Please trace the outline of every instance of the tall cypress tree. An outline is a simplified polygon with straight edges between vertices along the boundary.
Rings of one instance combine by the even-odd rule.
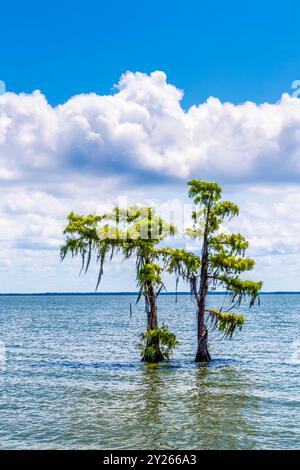
[[[133,206],[127,209],[115,208],[112,212],[96,216],[92,215],[85,216],[72,213],[68,216],[68,223],[64,231],[66,238],[65,244],[61,248],[61,260],[69,253],[73,256],[80,255],[82,262],[82,270],[87,271],[90,265],[92,254],[96,253],[96,259],[99,264],[99,274],[96,289],[98,288],[103,272],[104,265],[106,258],[110,259],[119,252],[124,259],[135,258],[136,262],[136,277],[139,290],[137,301],[144,297],[147,320],[147,331],[142,336],[141,348],[143,359],[148,362],[158,362],[167,358],[177,343],[175,335],[169,331],[165,325],[161,329],[158,324],[158,317],[157,298],[164,286],[161,276],[162,271],[164,267],[161,261],[162,256],[158,246],[161,241],[175,232],[175,227],[164,222],[162,218],[158,216],[152,208]]]
[[[193,228],[186,231],[189,236],[200,241],[201,257],[201,263],[198,270],[188,273],[191,289],[196,301],[197,309],[197,333],[198,344],[195,362],[209,362],[211,358],[208,348],[208,331],[206,322],[207,316],[212,321],[214,326],[223,331],[225,336],[231,337],[236,328],[241,328],[244,322],[244,316],[231,311],[240,304],[243,299],[248,298],[250,308],[258,298],[259,300],[259,292],[262,286],[262,282],[257,282],[240,279],[241,274],[252,269],[255,263],[253,259],[245,256],[245,251],[248,247],[248,241],[240,234],[225,234],[219,232],[221,224],[226,218],[231,219],[239,214],[239,209],[237,205],[229,201],[221,201],[222,189],[216,182],[207,182],[194,179],[188,183],[189,187],[189,196],[193,198],[196,209],[192,214],[193,222]],[[208,309],[206,303],[208,290],[218,288],[225,289],[230,295],[230,305],[227,312],[223,312],[222,309],[216,310]]]

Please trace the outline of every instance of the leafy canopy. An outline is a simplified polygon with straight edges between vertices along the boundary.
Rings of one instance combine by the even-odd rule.
[[[229,201],[221,201],[222,191],[220,186],[214,182],[208,182],[194,179],[188,183],[189,187],[189,196],[193,199],[196,209],[192,214],[193,227],[187,230],[187,235],[194,239],[199,239],[202,243],[202,253],[201,257],[185,252],[181,253],[174,251],[170,254],[171,260],[168,266],[170,271],[189,281],[192,293],[198,305],[203,287],[201,283],[201,275],[206,277],[208,286],[213,290],[220,288],[229,293],[229,303],[228,312],[222,312],[222,307],[219,311],[213,310],[207,311],[214,327],[223,332],[225,336],[231,337],[236,328],[241,328],[244,322],[243,316],[230,312],[235,306],[239,306],[243,299],[249,299],[250,308],[259,297],[259,292],[262,286],[262,282],[243,280],[240,276],[245,272],[253,269],[255,263],[253,259],[245,256],[245,252],[248,247],[248,241],[240,234],[230,234],[220,233],[221,224],[226,219],[230,220],[239,214],[239,209],[237,205]]]
[[[93,252],[96,256],[96,260],[100,265],[96,289],[98,288],[103,272],[103,266],[106,259],[111,258],[118,252],[126,259],[136,256],[138,284],[143,287],[147,281],[160,286],[162,285],[160,273],[162,268],[158,263],[161,254],[156,247],[165,238],[175,233],[175,227],[171,224],[166,223],[162,218],[158,216],[153,208],[134,206],[127,209],[114,208],[112,212],[105,213],[101,215],[89,215],[85,216],[72,213],[68,216],[68,223],[64,231],[66,238],[65,244],[61,248],[61,260],[69,253],[73,256],[80,256],[82,261],[82,270],[87,273]]]

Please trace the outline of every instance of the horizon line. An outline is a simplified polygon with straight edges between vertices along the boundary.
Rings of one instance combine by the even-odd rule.
[[[138,295],[137,291],[108,291],[104,292],[14,292],[0,293],[0,296],[110,296],[117,295],[121,296],[132,295]],[[285,295],[290,294],[299,295],[300,291],[264,291],[259,293],[262,295],[276,295],[280,294]],[[182,291],[178,292],[174,291],[168,292],[163,292],[159,295],[191,295],[191,292],[187,291]],[[207,295],[225,295],[230,293],[225,291],[209,291]]]

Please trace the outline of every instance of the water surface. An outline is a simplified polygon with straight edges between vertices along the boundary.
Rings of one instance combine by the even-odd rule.
[[[160,321],[166,322],[177,334],[181,342],[171,362],[157,367],[150,367],[140,362],[137,348],[138,334],[145,328],[145,316],[142,304],[133,307],[133,315],[129,316],[129,303],[136,301],[134,296],[112,296],[96,296],[0,297],[0,385],[1,389],[0,410],[0,448],[5,449],[39,448],[132,449],[293,449],[300,447],[300,399],[299,395],[300,347],[299,335],[300,317],[300,295],[262,295],[261,306],[253,308],[248,314],[248,320],[243,330],[231,341],[221,339],[217,332],[210,335],[213,360],[209,366],[196,366],[193,361],[196,347],[195,308],[189,296],[180,296],[176,305],[174,296],[160,296]],[[209,304],[217,308],[222,300],[221,296],[209,296]]]

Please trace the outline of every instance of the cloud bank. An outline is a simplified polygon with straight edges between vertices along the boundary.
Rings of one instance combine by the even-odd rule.
[[[300,203],[298,185],[300,178],[300,100],[285,94],[277,104],[257,104],[248,102],[238,105],[222,103],[216,98],[210,98],[204,103],[185,110],[181,105],[183,92],[167,82],[164,72],[154,72],[150,75],[127,72],[121,78],[111,95],[84,94],[75,96],[62,105],[53,108],[38,90],[30,95],[6,93],[0,97],[0,291],[93,290],[95,277],[77,280],[78,262],[58,264],[58,251],[67,214],[72,210],[84,213],[105,211],[121,197],[129,196],[129,203],[160,203],[163,211],[173,208],[186,196],[186,179],[199,178],[218,181],[224,185],[225,195],[241,205],[241,216],[229,226],[230,230],[240,231],[250,240],[251,254],[257,257],[258,269],[255,278],[269,279],[264,286],[268,289],[300,289],[297,280],[300,276]],[[120,263],[110,266],[103,285],[104,290],[134,290],[134,271],[128,273]],[[120,286],[115,285],[115,279],[121,277]]]
[[[60,106],[52,107],[38,90],[30,95],[9,93],[0,97],[0,181],[5,182],[57,178],[65,172],[72,174],[88,174],[104,176],[121,176],[141,181],[151,176],[153,181],[186,179],[193,177],[216,179],[221,182],[276,181],[299,181],[300,174],[300,100],[285,94],[277,104],[257,104],[249,102],[238,105],[222,103],[216,98],[210,98],[204,103],[184,110],[180,103],[184,93],[167,82],[166,74],[157,71],[149,75],[128,72],[122,76],[112,95],[83,94],[75,96]]]

